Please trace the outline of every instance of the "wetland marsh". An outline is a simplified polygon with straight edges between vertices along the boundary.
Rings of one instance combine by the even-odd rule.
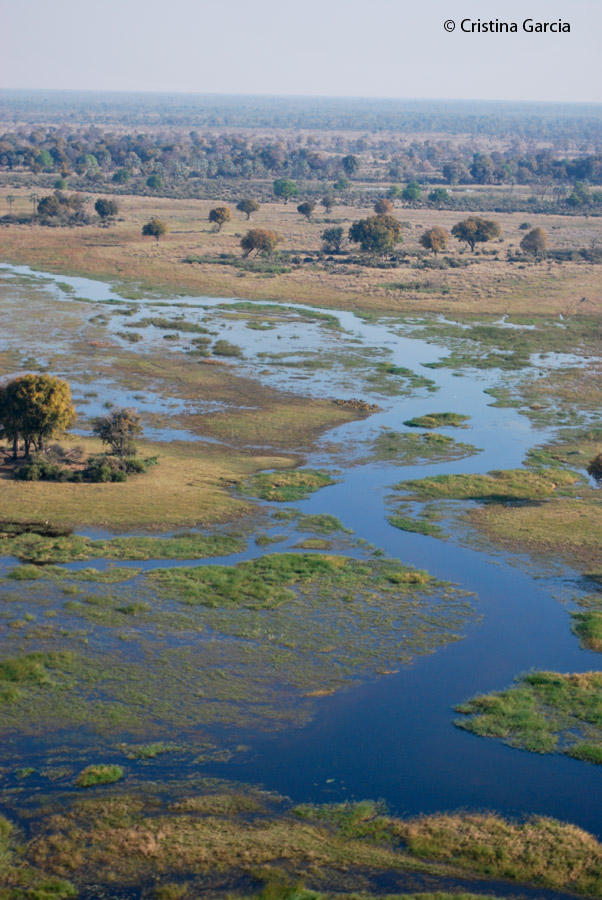
[[[145,897],[173,882],[173,897],[194,895],[203,876],[216,896],[238,891],[267,866],[327,894],[342,889],[381,894],[452,890],[499,896],[561,896],[562,891],[598,896],[602,819],[595,803],[601,772],[596,754],[599,711],[599,553],[594,531],[601,503],[584,467],[602,446],[591,391],[566,390],[546,406],[544,384],[593,383],[600,364],[588,326],[566,329],[562,321],[473,323],[386,316],[180,295],[125,299],[115,285],[2,265],[0,272],[0,366],[5,377],[32,370],[60,375],[73,385],[79,418],[68,442],[94,446],[88,423],[108,404],[135,406],[144,417],[144,453],[158,456],[157,466],[123,484],[17,483],[4,465],[1,475],[0,686],[3,737],[0,764],[6,818],[4,858],[14,894],[58,878],[53,896],[72,896],[58,883],[72,881],[86,898],[100,881],[107,897]],[[509,720],[532,669],[585,683],[590,691],[586,718],[575,691],[566,690],[551,722],[531,695],[519,698],[532,711],[546,750],[564,742],[578,718],[584,728],[581,752],[537,754]],[[504,726],[453,727],[457,707],[475,723],[488,695],[504,698]],[[575,550],[558,554],[568,509],[587,525],[573,530]],[[469,365],[478,340],[488,364]],[[517,348],[506,336],[511,326],[525,336]],[[360,809],[354,804],[368,797],[385,802]],[[102,882],[110,858],[114,886]],[[564,335],[555,353],[551,333]],[[481,740],[487,732],[510,741]]]

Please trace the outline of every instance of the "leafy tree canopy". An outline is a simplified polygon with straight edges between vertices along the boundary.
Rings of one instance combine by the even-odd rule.
[[[487,220],[477,216],[471,216],[453,226],[451,230],[452,235],[462,242],[468,243],[471,249],[474,250],[475,244],[487,242],[501,236],[501,229],[498,223],[493,220]]]
[[[435,226],[424,231],[420,238],[420,243],[424,248],[433,252],[435,256],[441,251],[446,249],[447,240],[450,236],[446,230],[438,226]]]
[[[520,248],[525,252],[537,256],[541,256],[545,254],[548,242],[547,234],[542,228],[537,227],[526,234],[521,241]]]
[[[237,210],[247,215],[247,220],[251,220],[253,213],[257,212],[260,208],[260,204],[256,200],[252,199],[243,199],[238,202],[236,208]]]
[[[152,217],[150,221],[143,226],[142,231],[143,236],[150,236],[155,237],[156,241],[158,242],[161,236],[165,235],[169,230],[169,226],[164,222],[156,217]]]
[[[140,437],[142,433],[141,416],[134,408],[114,408],[109,414],[93,419],[92,424],[92,431],[104,443],[108,445],[116,456],[122,457],[131,457],[136,455],[136,439]]]
[[[31,445],[41,452],[44,448],[46,440],[70,427],[76,418],[69,385],[66,381],[46,374],[28,374],[13,380],[0,389],[0,436],[13,442],[13,451],[16,456],[19,442],[24,441],[25,455],[29,457]]]
[[[290,198],[297,196],[298,192],[298,187],[296,183],[290,179],[286,178],[275,179],[273,184],[273,188],[275,196],[287,203]]]
[[[224,206],[211,209],[209,213],[209,221],[215,225],[217,231],[220,231],[223,225],[227,222],[231,220],[231,210],[227,207]]]
[[[383,254],[390,253],[401,239],[402,225],[391,215],[377,215],[354,222],[349,231],[349,238],[352,242],[359,243],[363,251]]]
[[[274,252],[275,248],[282,238],[277,232],[264,229],[251,229],[241,239],[240,243],[244,257],[248,257],[254,251],[256,255],[263,254],[269,256]]]

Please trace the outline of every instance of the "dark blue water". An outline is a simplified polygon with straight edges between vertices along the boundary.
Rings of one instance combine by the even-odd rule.
[[[393,323],[368,324],[347,312],[339,315],[346,335],[359,335],[367,345],[391,350],[390,360],[436,380],[438,393],[418,392],[409,397],[385,398],[361,393],[351,379],[345,393],[333,392],[328,373],[319,372],[304,380],[300,390],[323,396],[361,396],[382,406],[383,412],[328,432],[323,441],[342,447],[337,458],[341,482],[296,505],[304,513],[332,513],[361,537],[393,556],[476,593],[481,620],[468,628],[465,639],[416,660],[410,668],[319,701],[311,724],[272,735],[239,735],[252,743],[253,752],[240,763],[206,765],[202,771],[264,784],[301,802],[384,797],[392,811],[403,815],[462,809],[491,810],[507,815],[542,814],[577,824],[602,837],[602,809],[598,799],[602,775],[600,768],[559,756],[544,756],[510,748],[495,740],[478,738],[453,726],[453,706],[478,693],[509,687],[517,675],[534,668],[566,672],[599,669],[599,655],[582,650],[570,630],[569,615],[557,597],[579,591],[578,575],[561,564],[552,572],[526,559],[399,531],[386,522],[387,504],[395,482],[440,473],[479,472],[520,466],[527,450],[551,436],[551,431],[533,429],[528,419],[515,409],[493,408],[484,388],[503,383],[501,372],[472,372],[459,378],[446,369],[430,370],[420,366],[447,354],[445,347],[394,334]],[[345,465],[345,447],[350,457],[384,425],[403,431],[403,419],[435,411],[452,411],[472,416],[467,429],[438,429],[483,449],[478,455],[451,463],[406,467],[389,464]],[[244,346],[246,358],[240,367],[257,377],[263,363],[252,360],[251,348],[276,346],[277,333],[253,332],[236,323],[228,325],[228,339]],[[304,322],[299,345],[317,347],[341,339]],[[107,286],[87,280],[60,278],[73,284],[80,295],[99,300],[112,296]],[[229,561],[285,548],[300,536],[292,533],[289,542],[263,550],[253,547]],[[318,449],[307,461],[309,465],[331,463],[326,447]],[[297,324],[278,325],[283,344],[300,330]],[[574,357],[550,357],[539,364],[552,367],[575,363]],[[284,372],[281,383],[291,389],[291,380]],[[209,307],[219,302],[202,298]]]

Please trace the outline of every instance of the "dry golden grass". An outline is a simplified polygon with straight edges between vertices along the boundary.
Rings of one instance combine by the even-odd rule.
[[[496,543],[512,551],[539,554],[565,559],[569,564],[589,570],[602,568],[602,546],[600,542],[602,531],[602,506],[595,500],[588,502],[578,499],[551,499],[542,504],[507,506],[496,504],[486,505],[467,514],[469,521]]]
[[[178,526],[207,525],[231,519],[249,511],[249,505],[229,493],[228,486],[249,474],[261,469],[289,465],[292,461],[282,457],[241,455],[223,448],[213,448],[192,443],[140,444],[140,456],[158,455],[160,461],[145,474],[131,477],[126,483],[82,484],[13,481],[9,471],[3,470],[0,482],[2,494],[2,518],[15,522],[48,521],[55,525],[122,528],[141,527],[167,529]],[[87,453],[100,452],[100,442],[91,439],[77,438],[63,443],[83,444]]]
[[[463,269],[421,270],[407,266],[385,270],[353,267],[349,272],[328,273],[308,265],[284,275],[268,277],[221,266],[183,264],[186,255],[216,256],[220,253],[240,253],[239,240],[249,227],[265,227],[280,232],[284,236],[283,248],[300,252],[318,249],[325,222],[319,207],[314,221],[308,222],[296,211],[296,204],[265,203],[250,224],[236,211],[220,233],[212,232],[207,216],[215,201],[124,196],[120,198],[121,218],[113,228],[93,226],[72,229],[13,226],[2,230],[2,258],[8,261],[34,265],[46,270],[163,287],[198,294],[301,301],[330,307],[365,308],[386,311],[439,311],[473,315],[515,313],[576,313],[599,315],[602,310],[602,267],[583,263],[533,263],[520,267],[489,255],[491,250],[499,250],[502,258],[509,247],[517,248],[523,233],[518,226],[526,220],[548,231],[551,248],[580,248],[602,238],[602,220],[587,217],[491,213],[502,224],[503,243],[492,243],[474,257],[480,262]],[[448,229],[465,214],[447,211],[397,208],[395,215],[405,223],[403,248],[416,249],[421,231],[437,223]],[[168,222],[171,232],[159,242],[141,236],[141,226],[154,214]],[[348,225],[356,218],[372,214],[371,207],[358,208],[337,206],[328,218],[334,224]],[[429,294],[386,289],[386,283],[416,281],[429,284]],[[13,189],[15,215],[31,209],[28,192]],[[451,253],[468,256],[453,239],[450,243]],[[437,286],[445,287],[449,294],[437,294]],[[0,202],[9,189],[0,189]]]

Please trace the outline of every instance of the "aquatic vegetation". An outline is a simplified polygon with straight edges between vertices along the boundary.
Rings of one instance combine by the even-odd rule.
[[[552,889],[573,891],[598,897],[602,891],[602,847],[594,837],[580,828],[549,818],[533,816],[522,822],[512,822],[495,815],[466,813],[453,815],[446,814],[427,816],[402,824],[400,830],[411,854],[419,857],[448,862],[463,869],[481,873],[490,878],[502,878],[517,882],[539,884]]]
[[[212,348],[213,355],[224,357],[232,357],[239,358],[243,356],[243,352],[241,347],[221,338],[220,340],[216,341]]]
[[[144,328],[149,326],[153,326],[159,329],[189,333],[208,334],[208,329],[200,324],[188,321],[183,318],[175,318],[169,319],[162,317],[155,316],[153,317],[147,317],[131,322],[125,322],[124,325],[130,328]]]
[[[593,610],[589,610],[584,612],[578,612],[572,613],[572,629],[579,639],[581,646],[587,649],[602,653],[602,612]]]
[[[484,475],[459,474],[455,475],[443,475],[417,480],[408,480],[394,485],[394,489],[409,495],[414,499],[426,500],[431,499],[449,499],[458,500],[473,499],[499,503],[517,500],[543,500],[552,496],[570,493],[572,486],[581,480],[580,474],[562,469],[545,468],[534,471],[525,469],[505,470],[496,470]]]
[[[282,502],[290,502],[303,499],[324,486],[335,484],[336,480],[329,472],[310,469],[300,469],[296,470],[284,470],[254,475],[247,479],[239,490],[247,496],[256,497],[264,500]]]
[[[442,529],[436,524],[426,521],[409,517],[404,517],[396,515],[387,516],[387,519],[391,525],[402,530],[437,537],[441,537],[443,533]]]
[[[412,370],[406,367],[398,366],[390,362],[381,362],[376,363],[373,373],[368,375],[366,379],[368,385],[378,386],[380,393],[389,394],[387,393],[395,394],[399,392],[400,388],[395,382],[391,380],[390,376],[398,377],[405,379],[407,388],[412,389],[426,388],[430,392],[437,392],[438,386],[433,380],[421,375],[417,374]]]
[[[451,412],[442,412],[438,413],[432,413],[406,420],[403,424],[409,427],[415,427],[431,429],[442,427],[466,427],[464,423],[470,419],[469,415],[460,414]]]
[[[190,532],[165,538],[145,536],[133,537],[119,537],[101,540],[94,540],[85,536],[70,534],[66,535],[48,536],[32,531],[24,531],[19,534],[3,531],[4,525],[0,525],[0,556],[12,556],[24,561],[35,563],[63,563],[96,559],[130,560],[171,559],[197,559],[228,555],[243,551],[247,545],[244,539],[223,533],[208,535]],[[39,570],[41,578],[44,570]]]
[[[449,461],[464,458],[481,452],[479,448],[469,444],[456,441],[453,437],[431,432],[420,433],[408,432],[399,432],[389,429],[383,429],[372,443],[370,459],[374,459],[397,463],[403,465]]]
[[[6,577],[11,580],[18,581],[33,581],[43,579],[61,582],[66,580],[71,581],[93,582],[109,584],[115,584],[132,579],[140,574],[141,569],[112,566],[102,570],[91,568],[70,570],[57,566],[49,565],[41,567],[33,564],[24,564],[11,570]]]
[[[582,759],[598,762],[602,752],[602,673],[562,674],[551,672],[533,672],[519,677],[516,685],[507,690],[477,697],[455,708],[467,718],[455,720],[456,725],[477,735],[502,738],[508,745],[540,753],[562,753]]]
[[[41,808],[30,825],[30,835],[20,854],[24,866],[35,867],[59,879],[67,874],[79,888],[107,886],[116,880],[123,888],[152,883],[155,897],[180,898],[183,884],[189,892],[219,890],[225,879],[245,886],[244,893],[230,896],[249,898],[248,879],[252,875],[260,884],[255,900],[339,900],[351,896],[356,900],[380,900],[378,877],[386,872],[389,885],[402,884],[409,874],[417,886],[423,879],[430,892],[388,894],[386,900],[477,900],[481,895],[431,890],[440,877],[448,882],[463,873],[597,896],[602,886],[602,845],[590,834],[572,825],[536,816],[519,823],[484,814],[429,815],[415,820],[390,817],[381,802],[293,806],[284,798],[247,785],[205,779],[192,786],[172,785],[173,802],[164,805],[153,793],[103,792],[102,796],[64,800],[54,808]],[[10,826],[7,822],[6,847],[10,838]]]
[[[0,660],[0,703],[14,703],[27,696],[29,689],[37,687],[53,687],[56,683],[56,679],[73,668],[74,654],[66,651],[59,652],[34,652],[17,657],[8,657]]]
[[[120,780],[124,777],[124,770],[118,765],[97,764],[86,767],[79,775],[76,780],[76,784],[80,787],[90,787],[94,786],[114,783]]]

